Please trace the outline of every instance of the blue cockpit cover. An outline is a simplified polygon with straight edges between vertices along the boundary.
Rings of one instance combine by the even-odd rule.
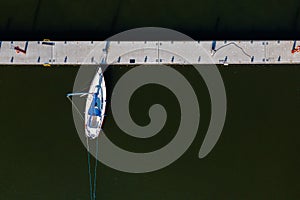
[[[93,100],[91,104],[89,109],[88,114],[94,116],[101,116],[101,112],[99,108],[101,107],[101,103],[99,98],[97,97],[95,98],[93,98]]]

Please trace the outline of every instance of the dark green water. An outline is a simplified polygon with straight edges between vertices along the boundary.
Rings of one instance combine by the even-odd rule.
[[[193,67],[174,67],[188,79],[198,95],[202,118],[197,136],[190,148],[179,160],[162,170],[145,174],[130,174],[117,171],[100,164],[98,175],[97,195],[99,199],[166,199],[295,199],[299,198],[299,169],[300,165],[299,154],[300,137],[299,132],[299,87],[300,67],[293,65],[281,65],[279,66],[232,66],[228,68],[219,67],[227,91],[228,109],[225,127],[217,144],[207,157],[200,160],[197,155],[207,127],[209,114],[207,94],[200,76],[196,76]],[[86,151],[78,136],[73,123],[71,106],[65,96],[67,92],[71,91],[78,67],[56,67],[52,68],[32,67],[1,67],[0,69],[1,110],[0,171],[0,199],[6,200],[23,199],[89,199],[87,159]],[[104,130],[109,137],[120,146],[135,151],[148,151],[162,146],[170,141],[176,131],[179,116],[178,103],[173,95],[167,89],[157,86],[145,86],[134,94],[131,105],[132,115],[138,124],[147,123],[147,105],[158,102],[165,105],[170,117],[163,131],[153,138],[143,141],[128,137],[116,126],[109,107]],[[120,76],[131,68],[125,67],[113,67],[105,72],[109,94]]]

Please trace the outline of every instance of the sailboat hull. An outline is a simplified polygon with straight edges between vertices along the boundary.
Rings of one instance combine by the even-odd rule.
[[[94,139],[98,137],[100,133],[103,124],[106,105],[106,86],[101,67],[99,67],[96,74],[91,83],[88,96],[87,97],[86,105],[85,110],[85,135],[89,138]]]

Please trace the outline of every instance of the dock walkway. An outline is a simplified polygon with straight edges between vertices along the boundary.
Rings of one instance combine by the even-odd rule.
[[[226,65],[231,64],[300,64],[300,52],[291,53],[291,51],[296,48],[297,41],[282,41],[278,40],[264,41],[250,40],[252,41],[109,41],[15,41],[0,41],[0,65],[96,65],[102,63],[121,65],[154,64],[177,64],[181,65],[196,64],[222,64]]]

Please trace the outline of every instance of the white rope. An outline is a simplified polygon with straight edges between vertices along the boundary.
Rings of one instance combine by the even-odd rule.
[[[74,103],[70,97],[68,95],[67,97],[69,101],[70,101],[72,105],[78,113],[83,121],[85,121],[83,116],[80,112],[78,108]]]

